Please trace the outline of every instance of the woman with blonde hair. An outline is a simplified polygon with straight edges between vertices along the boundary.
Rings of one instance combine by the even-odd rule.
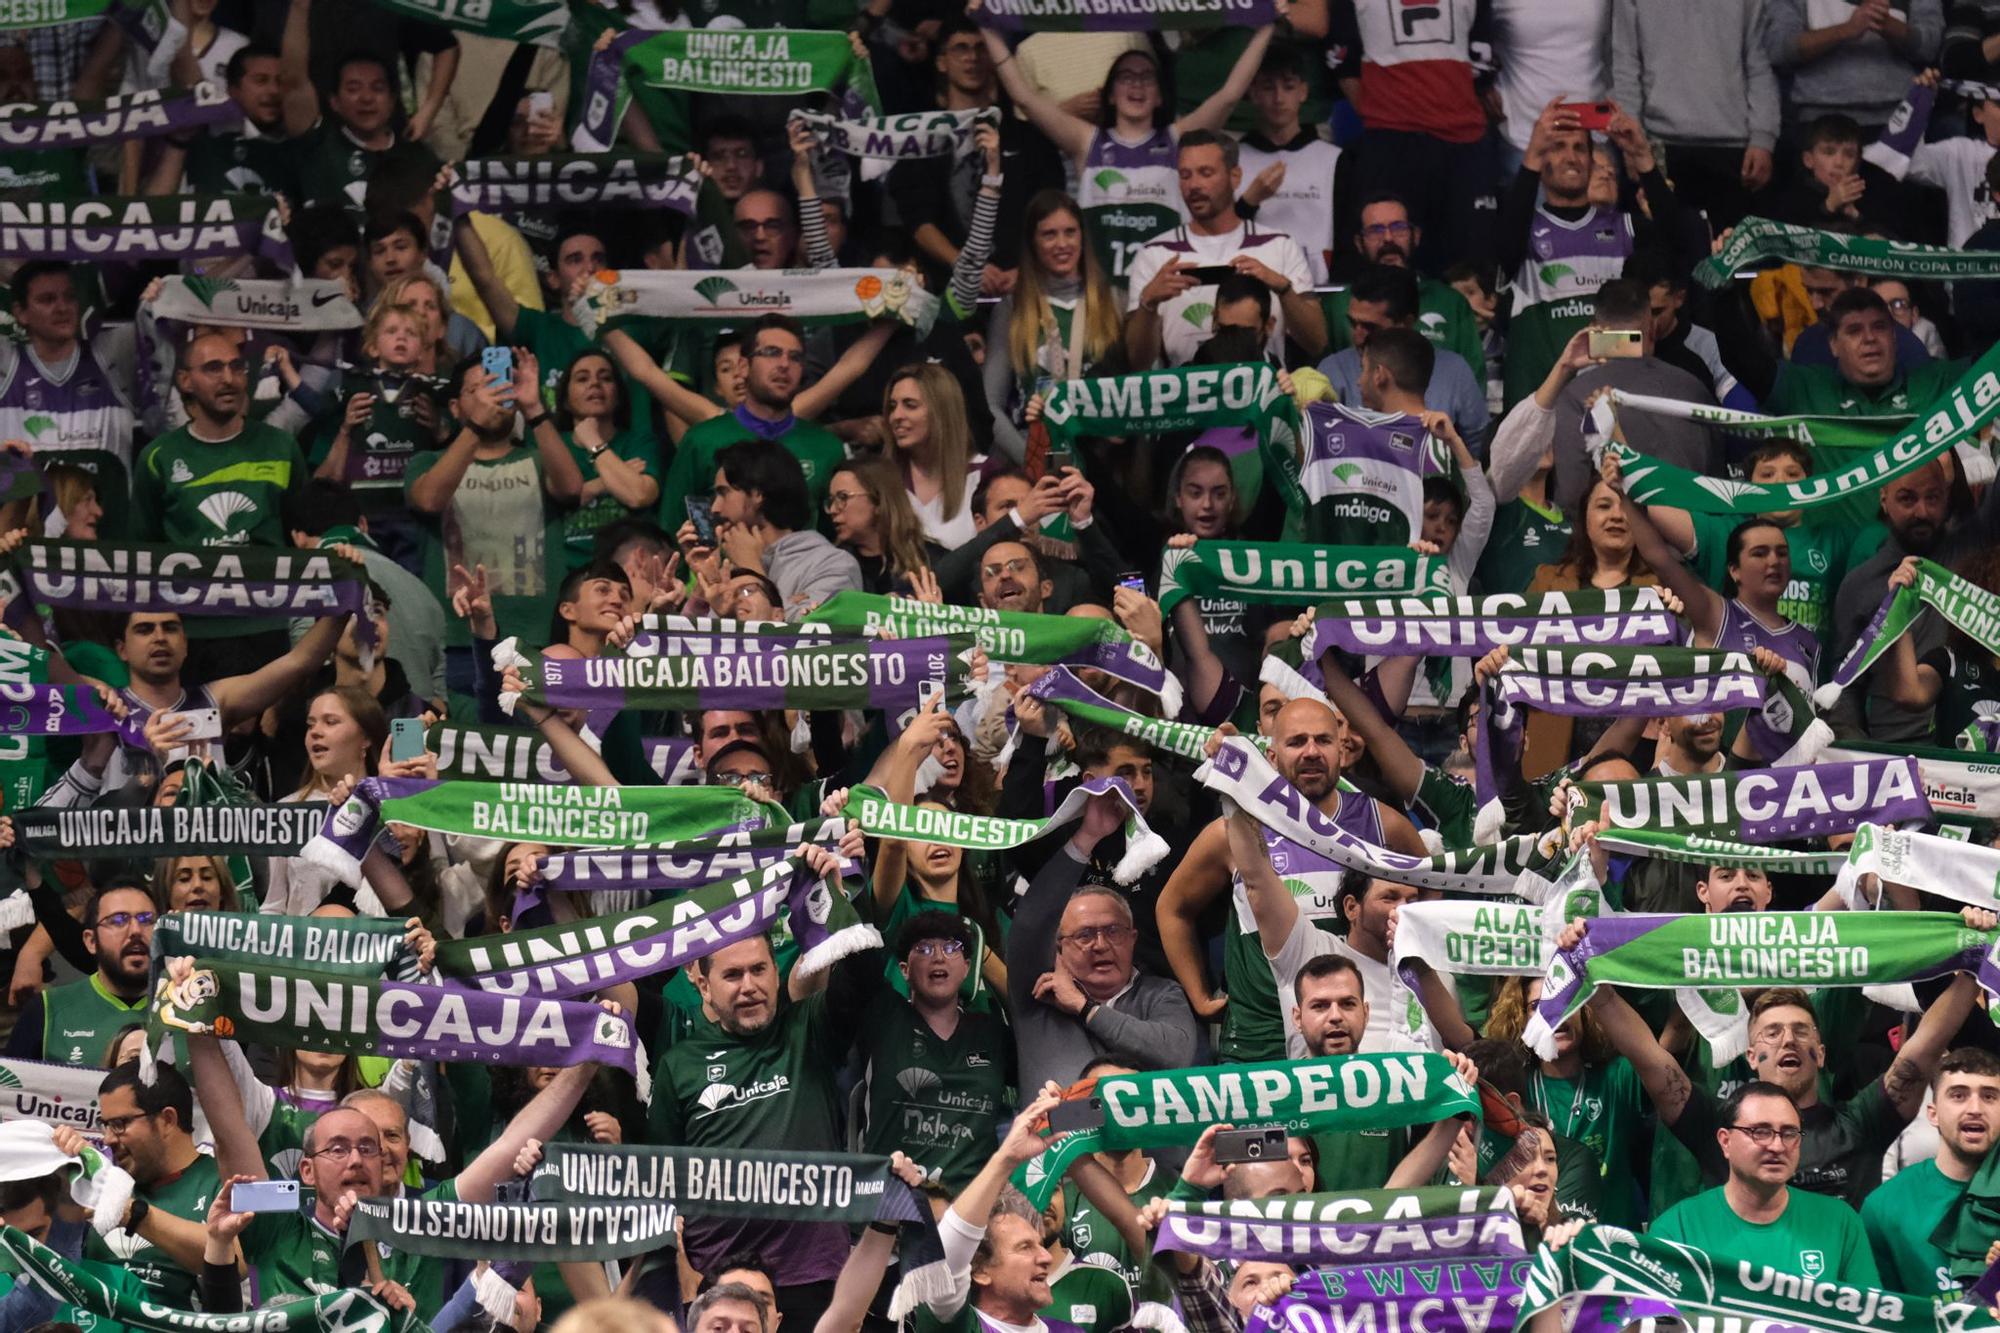
[[[151,878],[155,897],[170,911],[240,911],[238,892],[226,862],[221,856],[191,854],[161,858],[156,864]]]
[[[994,447],[1018,463],[1026,458],[1026,403],[1045,383],[1115,373],[1122,369],[1123,308],[1089,243],[1080,207],[1066,192],[1045,189],[1031,198],[1024,214],[1024,239],[1015,289],[999,301],[989,321],[983,374],[986,397],[993,421]]]
[[[891,378],[884,398],[883,415],[890,457],[901,471],[910,501],[927,537],[948,551],[964,544],[975,536],[971,499],[986,469],[986,456],[975,454],[964,396],[954,375],[939,364],[929,363],[902,367]]]
[[[914,578],[931,568],[933,551],[904,485],[903,475],[892,462],[882,458],[857,458],[844,463],[830,478],[825,508],[833,526],[835,543],[855,556],[862,570],[864,588],[871,593],[911,592]]]

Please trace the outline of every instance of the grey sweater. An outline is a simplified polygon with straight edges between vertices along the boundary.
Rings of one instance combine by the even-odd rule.
[[[1779,88],[1764,43],[1766,0],[1612,0],[1612,92],[1619,104],[1638,118],[1648,135],[1671,144],[1773,148],[1780,125]]]
[[[1078,1018],[1034,997],[1035,982],[1053,967],[1060,919],[1086,868],[1066,842],[1046,862],[1016,906],[1007,942],[1008,1000],[1017,1042],[1018,1087],[1037,1090],[1049,1079],[1067,1087],[1096,1056],[1112,1055],[1141,1070],[1177,1069],[1195,1064],[1200,1035],[1184,993],[1176,983],[1140,973],[1126,992],[1100,1006],[1087,1027]]]
[[[1907,13],[1907,37],[1895,43],[1874,32],[1841,44],[1808,65],[1800,63],[1799,42],[1807,31],[1832,26],[1849,12],[1849,7],[1820,0],[1767,0],[1766,50],[1773,66],[1791,74],[1789,117],[1801,125],[1824,113],[1842,112],[1868,128],[1886,124],[1919,69],[1936,59],[1945,27],[1942,0],[1894,0],[1894,7]]]
[[[797,620],[839,591],[863,588],[861,569],[852,554],[835,546],[815,530],[793,531],[771,545],[764,553],[765,570],[783,600],[783,615],[789,620]]]

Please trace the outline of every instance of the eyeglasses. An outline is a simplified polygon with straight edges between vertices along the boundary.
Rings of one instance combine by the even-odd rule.
[[[737,229],[741,232],[753,234],[763,232],[778,234],[786,230],[789,224],[786,219],[780,218],[761,219],[751,218],[741,218],[736,220]]]
[[[97,923],[97,928],[125,929],[135,924],[141,928],[153,926],[158,914],[152,910],[140,912],[116,912],[102,918]]]
[[[981,573],[988,578],[999,578],[1002,574],[1023,575],[1033,567],[1032,559],[1024,558],[1016,558],[1003,563],[983,565]]]
[[[1363,235],[1372,239],[1380,239],[1389,236],[1405,236],[1411,231],[1411,225],[1407,220],[1389,223],[1365,225],[1362,229]]]
[[[213,360],[200,363],[193,368],[200,373],[207,375],[217,375],[225,373],[247,374],[248,362],[242,358],[227,360]]]
[[[123,1137],[134,1122],[153,1119],[154,1113],[142,1113],[123,1116],[111,1117],[101,1117],[101,1123],[106,1133],[113,1137]]]
[[[762,346],[755,349],[751,355],[756,359],[769,361],[782,360],[795,364],[804,364],[806,357],[802,349],[790,349],[773,346]]]
[[[716,785],[739,785],[753,783],[769,785],[772,780],[772,774],[767,771],[748,771],[744,772],[728,772],[715,774]]]
[[[963,942],[955,939],[922,941],[912,947],[912,952],[915,956],[926,959],[940,956],[955,957],[963,955],[966,951]]]
[[[374,1140],[364,1140],[352,1143],[342,1140],[336,1140],[308,1155],[314,1157],[333,1157],[342,1159],[356,1157],[367,1160],[379,1157],[381,1152],[380,1144]]]
[[[1901,311],[1908,310],[1911,306],[1911,301],[1907,298],[1890,298],[1885,302],[1892,311]]]
[[[1065,946],[1089,948],[1101,943],[1115,948],[1137,934],[1133,927],[1119,924],[1101,926],[1081,928],[1060,938]]]
[[[1768,1146],[1775,1140],[1787,1149],[1797,1144],[1802,1139],[1802,1130],[1795,1126],[1777,1127],[1765,1124],[1750,1126],[1724,1126],[1725,1132],[1737,1132],[1745,1134],[1758,1146]]]
[[[829,493],[824,505],[825,512],[829,514],[837,513],[853,500],[869,498],[866,492],[857,492],[839,491]]]
[[[1149,69],[1130,69],[1119,71],[1114,78],[1114,85],[1141,86],[1149,86],[1157,83],[1157,75]]]

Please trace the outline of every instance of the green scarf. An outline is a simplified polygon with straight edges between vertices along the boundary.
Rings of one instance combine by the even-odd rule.
[[[1762,484],[1704,476],[1643,455],[1610,437],[1610,405],[1600,402],[1593,411],[1598,447],[1612,451],[1621,466],[1627,495],[1636,503],[1665,505],[1697,512],[1750,516],[1821,507],[1842,502],[1857,493],[1877,488],[1950,452],[1960,442],[1974,440],[1982,428],[2000,414],[2000,345],[1994,346],[1941,399],[1929,405],[1921,416],[1879,449],[1831,473],[1814,474],[1794,482]]]
[[[1533,1315],[1554,1306],[1565,1307],[1564,1325],[1580,1333],[1603,1333],[1669,1310],[1689,1330],[1809,1329],[1824,1333],[1959,1333],[1995,1325],[1992,1317],[1976,1306],[1938,1304],[1930,1297],[1893,1294],[1878,1287],[1850,1287],[1827,1280],[1826,1265],[1834,1256],[1808,1251],[1806,1267],[1818,1270],[1802,1277],[1746,1257],[1723,1257],[1692,1246],[1637,1235],[1612,1226],[1588,1226],[1560,1250],[1542,1246],[1525,1283],[1516,1326],[1525,1329]]]
[[[266,1297],[251,1313],[209,1314],[172,1309],[115,1289],[100,1278],[14,1228],[0,1226],[0,1247],[9,1265],[59,1301],[121,1327],[165,1333],[416,1333],[427,1328],[412,1311],[392,1311],[363,1289],[345,1289],[312,1296]]]
[[[1929,1241],[1947,1255],[1951,1276],[1961,1281],[1980,1279],[1988,1270],[1986,1255],[1993,1238],[2000,1233],[2000,1152],[1989,1151],[1956,1203],[1949,1207],[1929,1236]]]
[[[1206,758],[1206,743],[1214,733],[1214,728],[1141,715],[1107,700],[1076,677],[1068,667],[1058,667],[1029,684],[1026,694],[1062,711],[1075,721],[1095,725],[1143,743],[1167,755],[1200,762]]]
[[[1963,828],[1987,822],[2000,807],[2000,764],[1989,754],[1939,747],[1846,740],[1825,749],[1818,757],[1823,762],[1859,762],[1886,757],[1916,759],[1920,787],[1936,818],[1947,827]]]
[[[580,329],[591,338],[614,318],[636,316],[679,325],[715,327],[737,324],[764,314],[785,314],[812,328],[880,320],[896,321],[926,336],[935,323],[941,301],[898,269],[837,268],[821,270],[616,270],[591,279],[571,306]]]
[[[1114,621],[1097,618],[1009,611],[947,603],[932,604],[901,596],[849,590],[839,592],[802,618],[801,624],[827,627],[834,634],[871,637],[885,627],[899,639],[971,635],[993,661],[1049,666],[1071,657],[1088,654],[1103,645],[1131,645],[1132,635]]]
[[[1077,440],[1199,430],[1220,426],[1239,425],[1256,429],[1260,444],[1291,459],[1292,474],[1298,472],[1295,451],[1300,419],[1294,400],[1279,387],[1277,372],[1259,361],[1221,365],[1203,365],[1055,383],[1045,395],[1042,417],[1053,448],[1074,450]]]
[[[1158,588],[1162,612],[1169,614],[1184,597],[1305,605],[1338,598],[1448,594],[1448,562],[1401,548],[1345,547],[1306,543],[1267,543],[1201,540],[1190,548],[1165,551]]]
[[[415,979],[416,960],[404,943],[406,928],[402,921],[377,918],[325,918],[211,911],[171,911],[158,918],[152,941],[152,956],[157,960],[187,955],[209,962],[260,964],[271,959],[284,959],[316,972],[359,977],[392,976],[402,981]]]
[[[1725,867],[1756,867],[1772,872],[1818,875],[1836,875],[1848,860],[1842,853],[1801,851],[1782,847],[1754,845],[1704,834],[1637,828],[1604,829],[1597,836],[1598,843],[1610,851],[1682,864]]]
[[[1882,277],[1931,280],[2000,277],[2000,252],[1971,251],[1843,234],[1751,216],[1738,223],[1720,250],[1694,267],[1694,277],[1701,285],[1713,288],[1727,284],[1744,265],[1771,258],[1791,263]]]
[[[623,70],[629,80],[649,87],[698,93],[775,96],[793,99],[846,86],[879,113],[880,107],[867,57],[856,55],[846,32],[814,30],[709,28],[662,31],[626,49]]]
[[[880,790],[865,785],[852,788],[842,813],[871,837],[921,841],[988,851],[1007,850],[1055,833],[1081,817],[1086,803],[1095,795],[1115,795],[1128,809],[1126,850],[1113,874],[1119,884],[1132,885],[1171,851],[1167,843],[1147,827],[1128,784],[1117,778],[1085,779],[1067,794],[1054,812],[1044,819],[1012,819],[890,802]]]
[[[1015,1181],[1038,1210],[1046,1207],[1073,1162],[1090,1152],[1193,1144],[1210,1123],[1283,1125],[1290,1133],[1312,1135],[1392,1128],[1481,1113],[1477,1095],[1442,1056],[1425,1053],[1336,1055],[1308,1060],[1229,1065],[1099,1078],[1093,1094],[1106,1111],[1103,1126],[1068,1134],[1016,1172]]]
[[[676,1245],[676,1210],[670,1203],[606,1202],[586,1198],[562,1202],[478,1203],[400,1196],[356,1200],[346,1237],[348,1244],[380,1243],[397,1252],[457,1260],[473,1254],[498,1262],[558,1263],[614,1261]]]
[[[1895,589],[1885,598],[1845,659],[1839,664],[1828,684],[1815,691],[1814,702],[1821,709],[1831,708],[1846,688],[1875,665],[1881,656],[1907,632],[1925,606],[1933,607],[1945,620],[1989,652],[2000,656],[2000,597],[1928,560],[1919,558],[1916,581],[1909,587]]]
[[[1768,416],[1690,401],[1629,393],[1614,387],[1603,395],[1614,409],[1626,409],[1698,423],[1733,434],[1757,438],[1780,438],[1823,447],[1879,448],[1913,419],[1907,415],[1857,419],[1811,415]]]
[[[476,3],[458,3],[454,0],[372,0],[377,7],[424,23],[436,24],[500,40],[549,47],[558,46],[569,21],[570,0],[480,0]]]
[[[28,3],[0,5],[0,31],[21,31],[45,29],[60,24],[74,23],[100,17],[113,7],[117,0],[28,0]]]

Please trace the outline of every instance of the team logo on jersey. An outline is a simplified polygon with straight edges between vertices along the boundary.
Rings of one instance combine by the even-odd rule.
[[[1826,553],[1822,550],[1814,548],[1808,551],[1806,557],[1806,563],[1816,573],[1823,574],[1827,572],[1829,563]]]
[[[228,537],[238,541],[247,540],[248,534],[237,530],[237,525],[240,521],[247,526],[255,521],[257,505],[249,496],[237,491],[226,490],[213,493],[199,503],[198,511]]]
[[[170,472],[169,480],[174,483],[183,484],[192,482],[194,478],[192,471],[185,459],[176,459]]]
[[[1814,1249],[1801,1251],[1800,1255],[1801,1267],[1805,1277],[1816,1279],[1823,1275],[1826,1270],[1826,1260],[1822,1251]]]
[[[1401,451],[1409,452],[1414,450],[1416,441],[1412,435],[1403,431],[1390,431],[1389,436],[1389,441],[1392,447]]]
[[[1130,183],[1124,173],[1114,168],[1104,168],[1095,173],[1091,178],[1092,184],[1102,191],[1107,199],[1114,200],[1123,199],[1129,191]]]
[[[1207,329],[1213,310],[1213,304],[1209,302],[1194,302],[1185,307],[1182,312],[1182,318],[1199,329]]]
[[[706,1069],[706,1077],[708,1081],[713,1082],[721,1081],[727,1077],[727,1067],[723,1064],[709,1064]]]

